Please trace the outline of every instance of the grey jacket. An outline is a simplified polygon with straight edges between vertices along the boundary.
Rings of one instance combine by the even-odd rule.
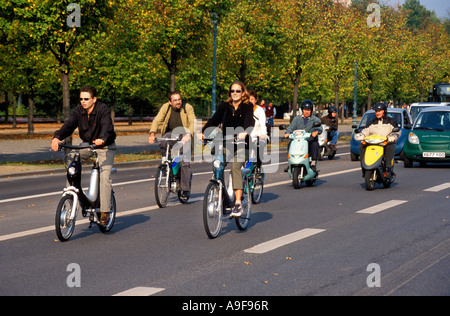
[[[390,117],[384,116],[380,119],[376,118],[369,122],[366,128],[361,131],[362,136],[364,137],[372,135],[379,135],[383,137],[389,137],[389,142],[396,142],[399,136],[398,133],[393,133],[392,130],[398,126],[397,121]]]
[[[304,120],[303,115],[294,118],[294,119],[286,130],[286,133],[291,133],[296,130],[304,130],[309,133],[311,133],[315,131],[318,131],[320,135],[323,131],[321,126],[317,127],[313,127],[314,123],[316,122],[321,123],[320,119],[313,115],[312,114],[306,123],[305,125]]]

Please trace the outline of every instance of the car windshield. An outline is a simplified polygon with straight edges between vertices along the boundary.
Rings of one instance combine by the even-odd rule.
[[[410,110],[410,114],[413,121],[415,120],[415,119],[418,115],[420,111],[429,106],[412,106]]]
[[[450,131],[450,111],[433,111],[431,112],[422,112],[418,117],[413,128],[417,130],[425,130]]]
[[[363,117],[360,123],[359,128],[361,130],[367,127],[368,123],[374,119],[376,118],[375,113],[366,113]],[[399,127],[402,127],[402,117],[400,113],[389,113],[388,111],[387,116],[393,118],[397,123]]]

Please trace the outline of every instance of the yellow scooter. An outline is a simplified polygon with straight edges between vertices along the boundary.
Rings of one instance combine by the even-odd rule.
[[[361,161],[362,175],[365,179],[366,190],[371,191],[375,189],[375,183],[382,183],[388,189],[395,179],[395,174],[393,173],[389,175],[386,171],[387,169],[385,158],[385,147],[387,144],[387,138],[379,135],[372,135],[364,138],[362,144],[365,148],[365,152],[364,157]]]

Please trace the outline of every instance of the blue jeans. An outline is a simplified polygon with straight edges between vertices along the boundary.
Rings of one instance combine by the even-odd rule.
[[[339,131],[333,131],[329,133],[329,138],[331,139],[331,143],[336,146],[338,139],[339,135]]]

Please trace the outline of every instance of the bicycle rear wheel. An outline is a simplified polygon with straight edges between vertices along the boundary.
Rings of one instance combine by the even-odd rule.
[[[62,197],[57,207],[55,218],[55,227],[57,236],[60,241],[64,242],[70,239],[74,231],[76,218],[76,213],[72,221],[70,218],[72,213],[73,205],[73,196],[69,195]]]
[[[265,175],[261,170],[259,167],[255,167],[255,169],[253,177],[252,186],[253,186],[251,191],[252,195],[252,203],[255,204],[259,204],[261,200],[263,193]]]
[[[167,205],[168,200],[170,192],[170,182],[168,178],[170,175],[167,171],[166,165],[163,165],[158,167],[155,179],[155,198],[157,203],[160,208],[165,208]]]
[[[100,230],[102,233],[106,233],[110,231],[113,227],[115,222],[116,214],[116,202],[113,190],[111,193],[111,198],[110,213],[110,219],[107,225],[98,225]]]
[[[251,196],[250,192],[249,183],[247,178],[245,178],[244,182],[243,180],[244,187],[242,191],[242,199],[241,203],[242,207],[242,215],[239,217],[235,217],[236,224],[239,230],[245,230],[248,226],[250,220],[252,199],[249,197]]]
[[[220,191],[219,184],[215,182],[209,182],[205,191],[204,199],[203,204],[203,219],[204,227],[205,231],[209,238],[213,239],[217,237],[220,232],[222,224],[223,210],[223,205],[220,200],[221,197],[219,195]],[[222,207],[218,206],[222,205]]]

